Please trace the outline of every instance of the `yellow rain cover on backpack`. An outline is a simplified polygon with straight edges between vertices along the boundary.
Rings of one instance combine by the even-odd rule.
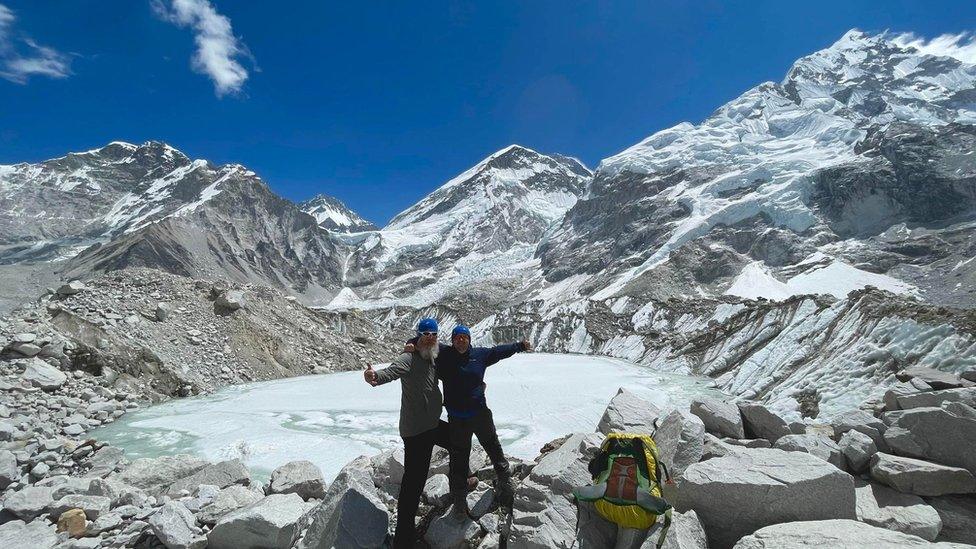
[[[630,433],[609,433],[603,443],[596,459],[602,461],[595,466],[600,469],[593,480],[595,486],[577,492],[577,498],[594,502],[595,510],[604,518],[623,527],[639,529],[649,529],[660,515],[668,514],[671,506],[663,499],[660,474],[664,466],[658,461],[656,445],[650,435]]]

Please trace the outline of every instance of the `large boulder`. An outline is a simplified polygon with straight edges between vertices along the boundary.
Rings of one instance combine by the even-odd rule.
[[[431,549],[466,549],[472,546],[472,543],[482,537],[483,531],[478,523],[469,519],[459,520],[453,516],[450,508],[431,522],[424,536],[425,540]]]
[[[213,525],[221,518],[231,512],[255,503],[263,499],[264,495],[250,488],[239,485],[232,485],[220,490],[212,502],[203,506],[196,516],[202,524]]]
[[[536,466],[517,488],[513,508],[513,517],[508,547],[514,549],[569,547],[576,541],[577,511],[572,492],[576,488],[591,484],[592,478],[587,468],[589,461],[598,450],[604,437],[596,433],[577,433],[572,435],[556,448],[540,457]],[[591,520],[583,521],[581,516],[580,525],[599,529],[605,522],[594,514],[587,514]],[[585,506],[580,506],[581,513]]]
[[[920,379],[933,388],[937,390],[961,387],[964,383],[962,379],[956,374],[922,366],[913,366],[900,371],[896,374],[896,378],[900,381],[905,382],[915,379]]]
[[[62,296],[67,296],[74,295],[87,289],[82,281],[78,280],[73,280],[60,286],[56,291],[57,295]]]
[[[917,536],[930,541],[934,541],[942,528],[942,521],[937,511],[923,501],[920,497],[910,494],[906,494],[879,484],[857,480],[855,489],[857,518],[861,521],[876,526]]]
[[[787,451],[803,452],[811,454],[832,464],[841,470],[846,470],[846,459],[838,444],[826,436],[818,433],[809,434],[793,434],[784,436],[778,439],[774,445],[775,448]]]
[[[207,536],[209,549],[287,549],[293,546],[300,533],[307,524],[309,514],[315,504],[306,502],[296,494],[271,494],[257,502],[232,512],[221,518]]]
[[[965,468],[976,475],[976,410],[959,402],[949,402],[941,408],[918,408],[900,412],[885,433],[885,440],[893,452],[900,455],[939,462],[948,465]]]
[[[918,537],[852,520],[816,520],[797,522],[783,523],[765,527],[741,539],[734,545],[734,549],[806,549],[817,547],[833,549],[898,548],[936,548],[949,549],[960,546],[949,544],[935,544]]]
[[[871,460],[871,477],[878,481],[903,492],[924,496],[938,496],[952,494],[967,494],[976,491],[976,480],[970,472],[965,469],[937,464],[921,460],[878,452]]]
[[[32,385],[40,388],[45,391],[53,391],[61,387],[67,380],[66,374],[43,360],[38,358],[31,358],[28,362],[24,372],[21,376],[21,379],[28,382]]]
[[[661,411],[658,407],[626,389],[620,388],[617,394],[610,402],[599,422],[597,429],[600,433],[607,434],[611,432],[629,432],[650,434],[654,432],[654,422],[659,418]]]
[[[820,520],[838,518],[855,518],[855,499],[853,478],[829,463],[807,453],[782,451],[777,449],[752,449],[740,448],[734,454],[697,463],[688,468],[678,487],[675,505],[679,511],[694,510],[705,527],[711,546],[717,548],[731,547],[739,538],[767,525],[798,520]]]
[[[926,502],[936,510],[942,520],[942,528],[937,540],[962,543],[976,545],[976,498],[964,496],[944,496],[938,497],[925,498]]]
[[[21,520],[13,520],[0,525],[0,547],[11,548],[50,549],[57,546],[60,542],[55,527],[42,518],[28,523]]]
[[[111,475],[110,478],[116,479],[125,484],[154,493],[160,493],[177,481],[193,474],[207,467],[209,463],[205,460],[193,456],[180,454],[173,456],[165,456],[157,458],[142,458],[134,461],[120,473]]]
[[[183,489],[192,493],[197,486],[204,485],[210,485],[222,488],[236,484],[245,486],[250,484],[250,474],[246,466],[238,459],[233,459],[210,464],[190,475],[176,481],[169,486],[167,494],[173,497],[178,496]]]
[[[780,417],[760,403],[748,401],[741,401],[737,403],[742,417],[746,436],[750,438],[761,438],[773,443],[781,437],[792,433],[788,424]]]
[[[94,520],[103,514],[107,513],[111,507],[112,500],[108,497],[93,495],[72,494],[64,496],[55,502],[50,507],[50,514],[55,520],[64,512],[70,509],[82,509],[89,520]]]
[[[272,473],[268,490],[269,493],[296,493],[305,500],[312,499],[320,499],[324,497],[326,488],[326,483],[318,466],[307,460],[290,462],[275,469]]]
[[[390,514],[380,498],[372,476],[373,470],[369,457],[361,456],[346,465],[329,487],[321,503],[313,509],[308,530],[301,543],[301,549],[327,549],[334,547],[367,548],[381,546],[389,528]]]
[[[926,392],[919,392],[896,397],[899,409],[910,409],[928,407],[941,407],[943,403],[952,402],[960,402],[971,407],[976,407],[976,387],[968,387]]]
[[[230,312],[235,311],[245,306],[245,300],[244,293],[239,290],[228,290],[219,296],[215,302],[218,307]]]
[[[737,439],[746,438],[741,414],[738,407],[735,403],[710,398],[694,400],[691,404],[691,413],[699,417],[708,432],[719,437],[727,437]]]
[[[54,498],[55,487],[31,485],[33,486],[27,486],[13,493],[7,495],[3,503],[4,509],[21,519],[28,522],[45,513],[55,501]]]
[[[207,538],[203,537],[202,532],[196,524],[193,514],[180,502],[171,501],[166,503],[148,519],[148,523],[156,537],[160,540],[167,549],[202,549],[207,547]]]
[[[707,538],[703,527],[694,510],[683,513],[673,511],[672,522],[665,536],[665,540],[661,549],[708,549]],[[640,549],[656,549],[660,534],[655,531],[650,534],[642,545]]]
[[[868,435],[856,430],[851,430],[843,434],[838,444],[838,446],[845,458],[850,471],[857,473],[861,473],[867,470],[869,466],[871,457],[877,452],[877,448],[873,440]]]
[[[700,461],[703,453],[705,428],[701,419],[691,413],[678,410],[672,410],[659,421],[659,426],[653,437],[659,452],[659,456],[669,468],[671,473],[675,478],[680,477],[689,466]]]
[[[856,430],[869,436],[874,441],[877,448],[883,451],[887,449],[883,436],[887,427],[884,422],[867,412],[862,410],[855,409],[847,411],[835,417],[832,422],[835,437],[839,437],[852,430]]]
[[[20,478],[20,473],[16,457],[10,450],[0,449],[0,491],[4,490],[12,483]]]

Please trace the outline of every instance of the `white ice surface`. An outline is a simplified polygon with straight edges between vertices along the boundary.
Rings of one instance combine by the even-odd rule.
[[[361,372],[357,371],[250,384],[228,388],[213,395],[178,400],[127,414],[121,420],[95,431],[93,436],[124,448],[129,459],[167,454],[192,453],[212,460],[241,457],[258,478],[266,478],[270,470],[291,460],[308,459],[320,466],[327,480],[333,479],[341,467],[359,455],[372,455],[401,444],[397,429],[401,389],[398,381],[374,388],[364,383]],[[527,459],[535,458],[544,443],[574,431],[594,431],[607,404],[622,386],[663,407],[673,403],[686,405],[694,396],[714,392],[703,379],[659,373],[617,359],[573,355],[521,354],[492,366],[486,374],[488,404],[492,410],[505,453]]]

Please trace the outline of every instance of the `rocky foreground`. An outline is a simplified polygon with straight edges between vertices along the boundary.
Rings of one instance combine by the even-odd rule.
[[[590,481],[586,465],[607,432],[618,430],[652,432],[677,482],[666,493],[677,510],[666,548],[845,547],[959,547],[976,542],[976,372],[961,377],[932,370],[901,371],[901,382],[873,409],[852,410],[827,423],[788,423],[756,401],[700,400],[685,409],[661,410],[624,389],[612,400],[593,433],[572,433],[545,446],[534,461],[516,463],[517,494],[512,509],[499,509],[493,500],[493,474],[483,452],[474,451],[471,466],[481,480],[468,499],[476,521],[457,522],[447,510],[447,456],[435,450],[419,518],[426,545],[436,548],[489,547],[532,548],[613,546],[616,528],[572,501],[571,490]],[[395,526],[395,500],[404,466],[400,450],[360,457],[347,464],[330,485],[312,463],[299,461],[281,465],[266,484],[257,482],[240,460],[211,462],[185,455],[127,461],[122,450],[87,438],[86,431],[141,405],[139,395],[120,388],[108,367],[97,373],[71,367],[75,362],[54,353],[47,335],[19,335],[8,344],[8,359],[0,364],[0,547],[34,548],[165,547],[169,549],[383,547]],[[32,357],[12,355],[40,348]]]

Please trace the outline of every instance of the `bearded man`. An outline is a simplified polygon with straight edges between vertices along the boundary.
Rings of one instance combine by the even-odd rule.
[[[417,328],[416,350],[402,354],[386,368],[374,371],[370,365],[363,374],[366,382],[373,386],[384,384],[399,379],[401,383],[401,405],[399,423],[399,431],[404,444],[404,473],[400,486],[397,508],[397,523],[393,544],[394,548],[413,548],[416,537],[415,518],[421,494],[428,477],[432,450],[435,445],[449,450],[450,435],[447,423],[440,420],[442,401],[435,365],[439,350],[437,335],[438,326],[436,320],[427,318],[420,321]]]

